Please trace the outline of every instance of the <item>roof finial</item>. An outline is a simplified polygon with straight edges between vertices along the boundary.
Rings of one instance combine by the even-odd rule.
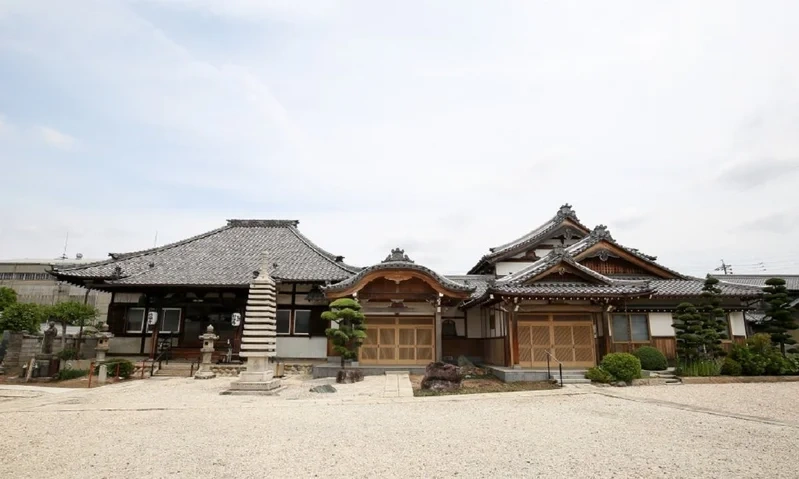
[[[557,216],[562,217],[572,216],[575,214],[570,204],[567,203],[562,205],[559,209]]]
[[[606,225],[602,225],[600,224],[595,227],[590,234],[594,237],[600,239],[607,239],[611,240],[613,239]]]
[[[382,261],[383,263],[392,262],[403,262],[414,263],[405,253],[403,249],[399,248],[395,248],[391,250],[391,252],[386,258],[386,259]]]

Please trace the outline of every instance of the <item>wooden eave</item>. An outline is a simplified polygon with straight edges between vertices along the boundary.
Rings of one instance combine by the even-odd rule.
[[[413,269],[384,269],[382,270],[376,270],[366,274],[356,283],[344,289],[336,291],[326,291],[325,294],[330,299],[336,299],[353,295],[359,291],[369,283],[379,278],[384,278],[391,281],[400,282],[415,278],[421,280],[427,284],[437,292],[447,297],[459,299],[466,299],[471,296],[471,292],[453,290],[443,285],[432,276],[423,272]]]
[[[561,261],[540,273],[526,280],[523,284],[528,286],[549,275],[557,273],[560,268],[564,268],[567,272],[577,275],[591,283],[596,284],[610,284],[606,281],[602,281],[598,278],[588,274],[573,266],[564,261]]]
[[[612,251],[616,255],[625,260],[663,279],[682,279],[682,277],[655,264],[646,261],[616,246],[609,242],[602,240],[588,248],[584,251],[574,256],[575,261],[580,262],[590,256],[598,250],[605,249]]]

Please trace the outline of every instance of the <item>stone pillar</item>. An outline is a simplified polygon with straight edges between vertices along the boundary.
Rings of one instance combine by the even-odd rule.
[[[257,277],[250,284],[249,293],[244,322],[240,356],[247,358],[246,370],[241,373],[238,380],[231,383],[231,389],[222,394],[268,394],[280,385],[280,381],[274,378],[273,365],[270,360],[276,356],[276,284],[269,274],[270,263],[265,252]]]
[[[215,335],[213,326],[209,325],[207,328],[206,333],[198,337],[203,341],[203,345],[201,349],[201,362],[194,377],[196,379],[210,379],[216,377],[216,374],[211,370],[212,364],[212,355],[214,351],[214,342],[219,339],[219,336]]]
[[[96,363],[100,364],[98,372],[98,384],[104,384],[107,379],[107,366],[103,363],[105,362],[106,354],[110,347],[109,342],[113,334],[109,332],[109,328],[107,324],[103,323],[100,328],[100,332],[97,339],[97,344],[95,348],[96,356]]]

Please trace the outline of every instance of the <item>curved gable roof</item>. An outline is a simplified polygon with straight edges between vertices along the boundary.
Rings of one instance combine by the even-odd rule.
[[[114,253],[109,260],[72,268],[56,269],[51,273],[59,279],[71,282],[99,281],[107,285],[191,285],[246,286],[252,279],[252,273],[259,269],[262,256],[265,252],[273,262],[272,276],[278,280],[320,282],[341,280],[358,272],[359,268],[344,263],[342,257],[338,257],[320,248],[299,232],[297,220],[228,220],[226,226],[160,247],[129,253]]]
[[[470,269],[469,274],[475,274],[480,272],[486,266],[534,247],[544,241],[550,238],[552,233],[556,232],[560,227],[576,229],[575,233],[586,234],[591,230],[579,221],[575,212],[569,204],[564,204],[552,218],[537,228],[518,238],[508,243],[489,249],[490,253],[482,257],[475,266]]]
[[[357,291],[361,287],[375,278],[384,275],[389,275],[393,272],[404,272],[419,277],[432,281],[432,286],[441,293],[445,292],[451,295],[466,298],[477,288],[448,278],[426,267],[417,264],[408,257],[402,249],[396,248],[391,251],[387,258],[380,263],[361,269],[357,274],[335,284],[329,285],[323,288],[325,292],[332,296],[337,296],[347,295]]]

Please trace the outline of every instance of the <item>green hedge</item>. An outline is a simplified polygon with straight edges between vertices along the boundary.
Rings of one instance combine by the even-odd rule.
[[[104,363],[107,367],[107,377],[115,377],[117,366],[119,364],[119,378],[128,379],[133,374],[134,368],[134,364],[130,361],[122,358],[116,359],[117,358],[108,360]],[[95,375],[99,374],[99,364],[95,368]]]
[[[654,371],[660,371],[668,369],[668,361],[664,354],[659,350],[650,346],[643,346],[634,351],[633,354],[635,356],[640,360],[642,369]]]
[[[600,364],[601,369],[605,371],[617,379],[625,382],[629,382],[633,380],[641,377],[641,361],[633,355],[628,353],[610,353],[603,358]]]
[[[605,383],[609,383],[614,380],[613,376],[606,371],[598,367],[592,367],[585,372],[585,378],[595,382]]]
[[[55,375],[55,379],[59,381],[74,379],[85,376],[89,374],[89,370],[77,369],[62,369]]]

